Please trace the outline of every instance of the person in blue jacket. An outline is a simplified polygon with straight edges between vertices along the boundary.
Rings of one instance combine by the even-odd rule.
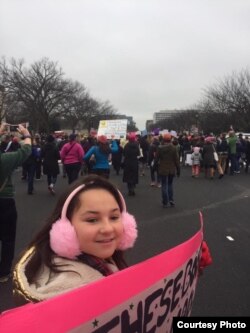
[[[89,161],[90,159],[95,161],[91,170],[91,173],[96,174],[103,177],[108,179],[110,174],[110,166],[109,162],[110,162],[112,157],[112,153],[114,153],[118,152],[118,146],[116,141],[115,140],[111,140],[111,145],[109,142],[106,136],[102,135],[97,137],[97,144],[96,146],[92,146],[85,155],[83,159],[85,161]]]

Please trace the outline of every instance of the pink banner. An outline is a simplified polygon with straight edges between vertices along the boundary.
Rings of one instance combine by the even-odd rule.
[[[77,289],[36,304],[30,304],[4,312],[0,317],[0,332],[16,333],[39,332],[64,332],[109,333],[150,332],[171,332],[172,318],[176,316],[186,316],[190,315],[195,292],[202,239],[202,229],[189,240],[165,252],[110,276]]]

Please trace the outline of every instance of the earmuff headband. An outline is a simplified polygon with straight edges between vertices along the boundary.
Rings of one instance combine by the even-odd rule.
[[[71,201],[78,192],[86,186],[86,184],[82,184],[73,190],[69,195],[65,201],[62,209],[61,218],[66,218],[67,210],[69,205]],[[124,199],[120,191],[117,189],[119,195],[122,203],[122,211],[124,212],[128,211],[126,209],[126,204]]]
[[[85,187],[85,184],[83,184],[79,186],[72,191],[69,195],[65,201],[62,209],[61,218],[66,218],[67,210],[70,203],[73,198],[79,191]]]
[[[76,194],[87,185],[83,184],[73,190],[66,199],[62,209],[61,218],[54,222],[51,228],[50,233],[50,243],[51,249],[58,255],[70,259],[74,259],[81,254],[81,250],[74,226],[71,223],[66,216],[68,207],[71,201]],[[123,235],[117,250],[125,250],[132,247],[137,237],[137,229],[136,222],[133,216],[126,212],[126,206],[125,201],[122,195],[119,190],[117,190],[119,194],[121,200],[122,206],[122,221],[124,229]]]

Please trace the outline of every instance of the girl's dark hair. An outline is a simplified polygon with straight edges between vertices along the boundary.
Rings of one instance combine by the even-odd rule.
[[[28,263],[27,263],[25,272],[29,283],[34,283],[36,279],[36,275],[38,271],[46,265],[51,271],[51,272],[58,273],[62,272],[59,265],[55,264],[53,260],[55,254],[50,247],[50,231],[54,222],[60,219],[62,210],[64,203],[71,192],[76,188],[82,184],[86,186],[78,192],[72,199],[67,210],[67,218],[70,220],[75,209],[79,207],[80,205],[79,195],[82,193],[91,189],[104,189],[111,193],[117,202],[121,211],[124,209],[122,201],[119,193],[115,186],[109,181],[97,175],[90,175],[76,182],[70,186],[68,188],[59,198],[57,203],[52,213],[48,218],[45,225],[29,244],[26,251],[34,246],[34,251],[32,256]],[[119,269],[127,268],[127,265],[123,257],[123,252],[116,250],[112,258]],[[79,260],[80,260],[88,264],[95,261],[89,259],[92,257],[85,254],[84,256],[79,256]],[[96,268],[102,273],[104,272],[97,267],[100,266],[100,259],[99,264]]]
[[[100,152],[106,155],[109,155],[111,153],[111,149],[108,142],[104,143],[100,142],[98,142],[98,147],[99,145]]]

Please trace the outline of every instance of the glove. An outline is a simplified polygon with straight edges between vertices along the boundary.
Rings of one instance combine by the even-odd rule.
[[[199,264],[199,275],[201,275],[202,274],[205,267],[212,264],[212,257],[208,246],[206,242],[204,240],[202,243],[201,252],[201,256]]]

